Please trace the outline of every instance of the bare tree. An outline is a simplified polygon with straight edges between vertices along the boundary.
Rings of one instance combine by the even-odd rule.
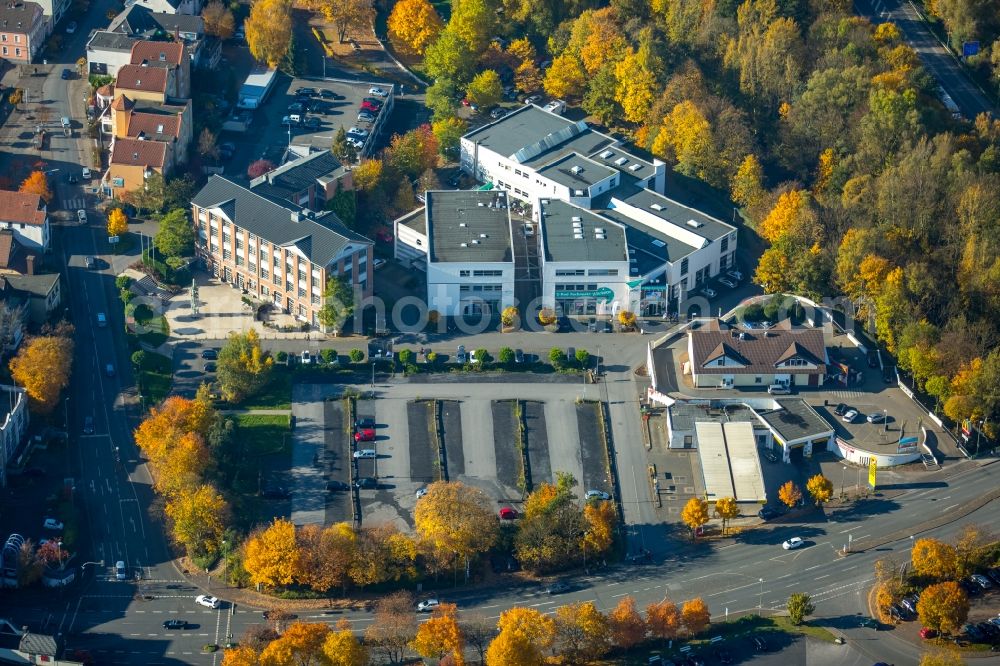
[[[25,319],[25,308],[13,306],[5,302],[0,302],[0,355],[18,339],[19,332],[23,330]]]
[[[479,615],[471,615],[460,621],[460,626],[467,645],[473,648],[479,656],[479,664],[485,663],[485,653],[490,643],[497,634],[496,623],[489,620],[483,616]]]
[[[375,647],[392,664],[400,663],[410,642],[415,638],[418,627],[414,606],[413,596],[407,591],[398,591],[379,600],[376,605],[373,624],[369,626],[365,633],[366,641]]]

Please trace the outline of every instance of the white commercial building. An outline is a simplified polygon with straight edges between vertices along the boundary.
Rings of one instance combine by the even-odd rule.
[[[5,487],[8,464],[14,462],[19,450],[22,446],[26,439],[29,417],[27,406],[27,395],[24,389],[7,385],[0,385],[0,399],[3,403],[0,407],[0,449],[0,487]]]

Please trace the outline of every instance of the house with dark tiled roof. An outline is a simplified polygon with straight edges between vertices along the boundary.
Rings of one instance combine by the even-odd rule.
[[[42,6],[35,2],[20,0],[11,0],[0,6],[0,57],[12,63],[31,63],[41,49],[48,32],[48,22],[44,15]]]
[[[755,387],[764,389],[776,384],[803,387],[817,387],[822,384],[828,361],[822,329],[793,327],[787,319],[768,329],[748,329],[738,325],[731,325],[716,319],[698,321],[688,331],[688,370],[698,388],[712,388]]]
[[[131,62],[131,49],[137,39],[131,35],[105,30],[94,31],[87,43],[86,52],[89,74],[100,75],[117,76],[119,69]]]
[[[347,228],[333,212],[314,211],[282,198],[269,196],[214,174],[192,201],[192,217],[196,233],[195,248],[200,263],[218,278],[233,285],[259,301],[270,302],[282,310],[313,326],[321,327],[318,317],[327,280],[332,277],[345,277],[363,298],[372,294],[373,241]]]
[[[45,323],[61,302],[60,278],[58,273],[42,273],[42,259],[39,253],[24,246],[13,232],[8,230],[0,230],[0,299],[6,306],[23,308],[29,320],[34,324],[39,325]]]
[[[176,14],[154,11],[148,7],[136,4],[128,7],[112,20],[106,31],[121,34],[137,40],[160,41],[172,41],[182,43],[193,64],[197,66],[213,68],[217,65],[221,54],[221,43],[217,38],[205,35],[203,18],[196,15]]]
[[[321,210],[329,200],[339,192],[353,189],[352,172],[344,167],[329,150],[322,150],[290,161],[250,182],[250,189],[265,196],[286,200],[312,210]]]
[[[0,190],[0,229],[11,231],[22,245],[27,248],[44,252],[48,249],[50,236],[50,226],[45,202],[37,194]]]

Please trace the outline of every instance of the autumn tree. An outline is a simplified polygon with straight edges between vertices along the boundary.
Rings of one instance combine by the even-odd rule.
[[[355,554],[348,573],[352,581],[357,585],[362,586],[412,578],[416,575],[415,562],[417,555],[417,545],[407,534],[401,533],[393,523],[363,527],[358,534]]]
[[[611,649],[611,632],[608,620],[596,607],[592,601],[564,605],[555,610],[555,638],[558,652],[572,663],[588,663],[605,655]]]
[[[106,229],[109,237],[120,236],[128,232],[128,218],[122,208],[117,207],[110,210],[107,219]]]
[[[349,33],[356,34],[361,31],[371,31],[375,15],[375,11],[372,0],[308,0],[307,6],[322,13],[326,21],[333,23],[336,29],[339,43],[344,43]]]
[[[245,542],[243,565],[247,572],[251,583],[271,587],[290,585],[295,581],[295,575],[298,551],[294,524],[287,520],[275,519],[270,526],[256,530]]]
[[[614,503],[609,501],[600,501],[598,502],[588,502],[583,508],[583,517],[586,524],[586,531],[584,537],[584,541],[586,545],[586,552],[595,555],[599,555],[607,552],[613,544],[615,532],[619,522],[617,513]]]
[[[252,180],[264,175],[269,172],[275,169],[277,166],[267,159],[262,158],[252,162],[251,162],[247,169],[247,177]]]
[[[19,191],[23,193],[37,194],[46,204],[51,202],[53,195],[49,185],[46,173],[42,171],[33,171],[20,185]]]
[[[291,7],[291,0],[255,0],[251,7],[249,16],[245,22],[246,39],[251,53],[258,62],[265,63],[270,67],[276,67],[287,55],[292,42]]]
[[[214,0],[206,5],[202,13],[202,17],[204,24],[204,29],[206,34],[215,36],[222,40],[227,40],[232,37],[235,27],[235,20],[232,11],[225,6],[220,0]]]
[[[515,539],[515,551],[519,560],[525,568],[538,572],[562,567],[578,558],[582,552],[582,539],[585,529],[582,510],[574,500],[572,489],[576,483],[572,475],[559,472],[555,484],[541,483],[526,498],[523,515]]]
[[[722,532],[725,536],[728,521],[740,516],[741,511],[734,497],[725,497],[717,499],[714,506],[714,515],[722,520]]]
[[[681,614],[677,606],[668,599],[664,598],[663,600],[650,604],[646,608],[646,625],[651,635],[662,640],[672,640],[678,637],[681,627]]]
[[[315,524],[303,526],[297,533],[297,557],[294,577],[299,584],[306,585],[317,591],[324,592],[336,587],[345,588],[350,580],[349,575],[352,563],[357,554],[357,536],[354,530],[349,524],[341,522],[324,528]]]
[[[794,593],[790,595],[786,605],[792,624],[797,625],[801,624],[804,618],[814,612],[815,608],[809,595],[805,593]]]
[[[696,535],[698,530],[709,521],[709,509],[707,501],[698,497],[691,497],[685,505],[682,511],[681,518],[684,524],[692,531],[692,535]]]
[[[220,153],[216,136],[209,128],[204,127],[198,137],[197,150],[198,154],[211,160],[218,160]]]
[[[456,558],[455,565],[461,559],[467,560],[487,551],[493,546],[497,537],[497,522],[489,498],[479,489],[457,482],[437,482],[428,486],[426,494],[417,505],[414,511],[415,528],[418,536],[436,551]]]
[[[448,117],[436,120],[432,123],[432,130],[438,141],[439,149],[442,155],[453,159],[458,156],[461,138],[467,131],[467,125],[465,121],[456,117]]]
[[[934,580],[942,580],[954,577],[957,571],[957,555],[954,547],[934,538],[926,537],[915,540],[911,553],[911,561],[913,572],[919,576]]]
[[[227,401],[236,403],[260,390],[269,380],[274,360],[261,349],[259,336],[255,330],[251,328],[245,333],[231,333],[219,354],[217,374],[220,391]]]
[[[545,74],[543,85],[545,92],[554,97],[561,98],[577,98],[583,93],[585,86],[585,72],[582,65],[577,57],[570,54],[564,54],[555,58]]]
[[[481,108],[486,109],[495,105],[500,101],[503,93],[503,85],[497,72],[491,69],[486,69],[475,76],[466,89],[467,98]]]
[[[971,523],[963,526],[955,541],[956,565],[956,577],[965,577],[975,572],[978,567],[992,562],[989,560],[991,547],[996,540],[993,534],[980,525]]]
[[[756,207],[761,201],[765,193],[763,185],[763,169],[757,157],[753,154],[749,154],[744,159],[730,181],[730,195],[735,202],[746,208]]]
[[[932,585],[923,590],[917,603],[916,609],[920,622],[924,626],[946,634],[957,633],[966,620],[969,612],[969,602],[965,592],[954,580]]]
[[[40,414],[50,414],[58,404],[60,393],[69,383],[74,345],[72,337],[72,329],[65,331],[68,335],[50,335],[34,337],[22,344],[17,354],[9,363],[11,375],[17,385],[23,387],[27,393],[31,410]]]
[[[958,649],[952,649],[942,648],[927,651],[922,654],[919,666],[962,666],[966,663]]]
[[[430,125],[424,124],[402,135],[394,135],[389,146],[385,151],[384,158],[387,164],[394,167],[413,180],[418,177],[424,172],[437,166],[439,149],[437,139]]]
[[[658,85],[656,74],[661,67],[643,51],[628,48],[621,59],[615,65],[615,73],[617,81],[616,100],[622,108],[624,118],[632,123],[644,120],[650,108]]]
[[[499,633],[486,650],[486,662],[492,666],[542,666],[545,662],[544,654],[552,645],[555,639],[555,620],[533,608],[515,607],[502,613],[498,622]]]
[[[457,37],[462,41],[471,53],[480,54],[485,50],[494,31],[497,16],[494,6],[485,0],[462,0],[453,5],[448,25],[448,31],[454,32]]]
[[[376,602],[373,623],[365,630],[365,642],[383,655],[385,659],[391,663],[399,663],[405,650],[417,636],[418,626],[412,595],[404,591],[399,591],[382,597]]]
[[[351,628],[350,623],[342,619],[337,625],[336,630],[327,635],[323,648],[323,653],[331,666],[367,666],[370,662],[367,648],[358,640]]]
[[[426,48],[424,60],[427,74],[437,82],[427,90],[430,98],[432,88],[437,88],[442,81],[450,84],[442,86],[443,89],[462,89],[474,77],[476,55],[462,38],[449,26],[443,30],[435,41]]]
[[[790,190],[780,195],[767,217],[759,224],[759,233],[767,240],[774,243],[794,229],[799,223],[803,215],[809,213],[809,193],[804,190]]]
[[[394,5],[388,20],[388,26],[389,34],[393,41],[402,45],[406,50],[419,55],[423,55],[429,45],[435,41],[443,29],[443,21],[437,12],[428,0],[400,0]]]
[[[627,595],[620,600],[608,617],[612,640],[615,645],[623,649],[628,650],[642,642],[646,638],[647,628],[646,622],[638,611],[633,597]]]
[[[171,523],[171,533],[174,539],[185,547],[189,556],[202,557],[217,553],[225,530],[229,522],[230,507],[220,493],[211,484],[202,484],[190,491],[176,494],[165,506],[165,512]]]
[[[816,474],[807,481],[806,488],[808,492],[817,506],[821,505],[831,499],[833,491],[833,485],[831,481],[821,474]]]
[[[322,623],[309,623],[300,621],[291,623],[280,636],[265,647],[261,654],[261,663],[266,664],[307,666],[311,664],[321,664],[325,657],[324,646],[331,633],[329,625]]]
[[[673,163],[679,173],[713,183],[718,182],[720,175],[720,165],[718,159],[718,151],[709,122],[693,102],[685,100],[675,106],[669,114],[663,118],[663,123],[652,145],[652,152]]]
[[[694,636],[707,629],[711,618],[708,608],[704,601],[699,597],[685,602],[681,608],[680,615],[681,621],[688,636]]]
[[[450,654],[456,663],[463,663],[464,640],[463,633],[457,619],[457,608],[455,604],[444,603],[439,605],[433,612],[431,618],[421,624],[411,645],[414,650],[423,657],[441,660],[446,655]]]
[[[779,489],[778,494],[780,501],[789,508],[793,508],[799,505],[802,499],[802,494],[800,489],[793,481],[789,480],[782,485]]]

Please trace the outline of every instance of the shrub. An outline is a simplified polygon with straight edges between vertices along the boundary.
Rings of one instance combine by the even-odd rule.
[[[551,308],[544,308],[539,311],[538,318],[539,323],[544,326],[549,326],[557,322],[557,318],[556,314]]]
[[[350,350],[349,354],[350,360],[354,363],[359,363],[364,360],[365,356],[363,351],[357,348]]]
[[[278,351],[276,355],[276,360],[280,363],[287,363],[288,357],[288,353],[284,351]]]
[[[408,349],[404,349],[399,352],[399,361],[405,366],[411,365],[414,361],[414,354],[412,350]]]
[[[772,321],[778,318],[783,308],[784,300],[783,294],[774,294],[766,303],[763,307],[762,312],[765,318]]]
[[[567,357],[564,351],[561,348],[555,347],[549,351],[549,360],[557,368],[565,364]]]
[[[743,309],[743,317],[745,321],[756,322],[763,321],[765,318],[764,310],[763,306],[757,303],[754,303]]]
[[[626,328],[631,328],[635,326],[636,320],[636,316],[633,312],[626,310],[621,310],[618,314],[618,320],[621,325]]]
[[[517,321],[519,316],[518,310],[516,306],[509,306],[504,308],[501,314],[501,323],[506,327],[513,327]]]
[[[338,356],[336,350],[332,349],[323,349],[320,355],[324,362],[329,363],[336,363]]]
[[[427,362],[431,364],[433,364],[437,362],[438,358],[438,354],[435,352],[429,352],[426,357]]]
[[[508,365],[514,362],[515,358],[515,354],[514,350],[508,347],[504,347],[499,350],[498,355],[498,361],[502,364]]]
[[[588,351],[583,349],[578,349],[575,353],[575,357],[581,368],[586,368],[589,363],[590,355]]]
[[[475,354],[478,361],[481,365],[487,364],[493,361],[493,358],[488,352],[485,348],[475,349]]]

